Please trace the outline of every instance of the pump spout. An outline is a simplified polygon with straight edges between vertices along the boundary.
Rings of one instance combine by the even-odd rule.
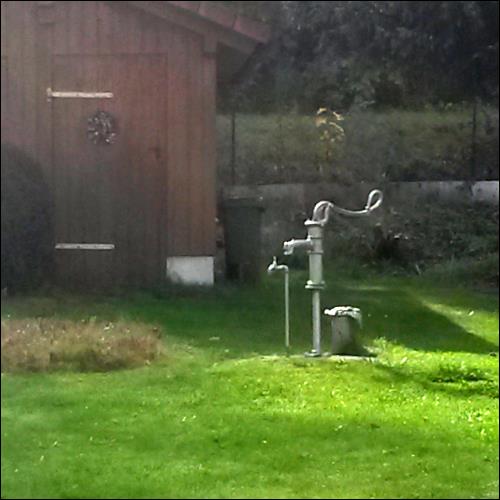
[[[307,251],[313,250],[313,243],[312,239],[308,237],[307,239],[298,239],[300,240],[294,239],[290,240],[283,243],[283,251],[284,255],[292,255],[295,249],[304,249]]]

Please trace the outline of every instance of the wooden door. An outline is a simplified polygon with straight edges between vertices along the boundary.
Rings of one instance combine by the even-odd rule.
[[[166,238],[167,180],[167,61],[164,55],[123,55],[103,56],[69,55],[54,57],[50,106],[53,113],[53,183],[55,194],[56,261],[59,281],[88,288],[102,288],[121,284],[149,285],[162,279],[164,275]],[[89,119],[99,111],[108,113],[115,125],[116,135],[110,144],[92,141],[88,135]]]

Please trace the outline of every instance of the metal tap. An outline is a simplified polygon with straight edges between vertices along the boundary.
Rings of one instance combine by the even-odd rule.
[[[292,255],[295,249],[304,249],[307,251],[313,250],[313,241],[309,237],[306,239],[292,239],[283,243],[283,251],[284,255]]]

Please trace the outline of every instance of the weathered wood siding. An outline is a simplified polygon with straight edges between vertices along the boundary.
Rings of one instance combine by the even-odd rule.
[[[112,238],[120,247],[114,256],[70,251],[59,258],[63,276],[80,275],[87,281],[100,280],[149,283],[164,278],[166,256],[209,256],[215,253],[215,104],[216,68],[214,51],[205,38],[186,29],[117,2],[21,2],[1,2],[2,106],[2,140],[17,144],[40,160],[56,199],[57,240],[66,243],[76,239]],[[116,145],[95,147],[85,137],[85,119],[97,108],[116,113],[119,123],[119,134]],[[105,101],[59,99],[47,100],[46,91],[49,87],[56,90],[114,91],[118,99]],[[108,166],[103,173],[98,168],[102,163]],[[77,228],[80,223],[90,227]]]

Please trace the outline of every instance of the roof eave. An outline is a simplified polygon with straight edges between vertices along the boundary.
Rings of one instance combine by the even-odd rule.
[[[132,6],[196,32],[208,39],[217,41],[247,55],[251,54],[259,44],[267,43],[270,38],[270,28],[263,23],[251,20],[235,13],[228,9],[216,5],[212,2],[205,1],[201,2],[173,1],[128,1],[127,3]]]
[[[190,12],[198,15],[209,21],[214,23],[222,28],[227,29],[252,40],[257,43],[266,43],[269,41],[271,32],[269,26],[261,22],[255,21],[249,18],[236,13],[231,10],[218,5],[214,2],[206,1],[197,2],[179,1],[168,1],[167,3]]]

